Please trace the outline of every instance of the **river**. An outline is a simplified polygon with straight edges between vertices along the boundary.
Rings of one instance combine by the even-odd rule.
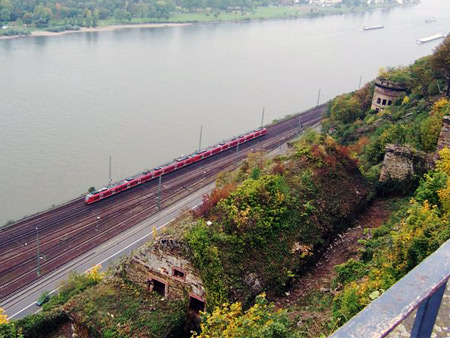
[[[192,152],[198,148],[200,126],[203,126],[202,146],[210,145],[260,126],[263,107],[266,122],[303,110],[330,99],[339,94],[357,89],[361,78],[363,84],[376,76],[380,67],[407,65],[416,59],[429,54],[442,40],[417,45],[416,39],[450,30],[450,0],[423,0],[421,4],[411,7],[380,10],[364,13],[306,19],[237,23],[203,24],[178,27],[125,29],[113,31],[79,33],[48,37],[30,37],[0,41],[0,225],[11,219],[17,219],[83,194],[91,186],[100,187],[108,182],[109,156],[112,156],[112,177],[114,181]],[[361,26],[382,24],[385,29],[362,31]],[[434,17],[436,21],[430,24],[424,21]]]

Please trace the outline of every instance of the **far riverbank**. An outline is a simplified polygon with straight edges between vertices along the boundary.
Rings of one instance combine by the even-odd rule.
[[[75,33],[86,32],[92,32],[111,31],[123,29],[138,28],[151,28],[170,27],[174,27],[190,25],[190,23],[145,23],[143,24],[125,24],[113,25],[97,27],[82,27],[78,30],[71,30],[60,32],[53,32],[40,30],[32,31],[30,35],[22,35],[4,36],[0,36],[0,39],[11,39],[23,37],[53,36],[57,36]]]
[[[142,19],[134,18],[126,23],[109,20],[100,21],[98,26],[94,27],[82,27],[72,30],[65,30],[58,32],[47,30],[32,30],[26,34],[8,35],[0,35],[0,39],[13,39],[22,37],[37,36],[56,36],[80,32],[92,32],[109,31],[132,28],[150,28],[169,27],[191,25],[197,23],[207,23],[242,22],[272,20],[281,20],[300,19],[318,17],[333,15],[342,15],[348,13],[366,12],[381,8],[385,8],[398,7],[399,5],[382,6],[378,5],[367,7],[323,7],[315,5],[296,5],[292,6],[275,6],[259,7],[252,11],[236,11],[212,13],[208,10],[191,13],[174,13],[169,19],[158,19],[152,18]],[[60,20],[51,23],[50,27],[57,27],[64,26],[66,23]],[[12,22],[11,28],[16,28]],[[20,30],[24,28],[17,28]]]

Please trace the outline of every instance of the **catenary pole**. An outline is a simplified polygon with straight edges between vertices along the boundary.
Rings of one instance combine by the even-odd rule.
[[[109,185],[113,184],[112,183],[112,158],[110,154],[109,159]]]
[[[40,271],[40,251],[39,240],[39,236],[38,227],[36,227],[36,238],[37,256],[37,268],[36,273],[37,271],[37,276],[39,277],[41,272]]]
[[[162,174],[159,177],[158,185],[157,196],[157,208],[160,209],[161,192],[161,188]]]
[[[198,150],[200,153],[201,149],[202,134],[202,125],[200,129],[199,142]]]
[[[264,120],[265,108],[263,108],[262,113],[261,124],[261,128],[262,128],[264,124]]]

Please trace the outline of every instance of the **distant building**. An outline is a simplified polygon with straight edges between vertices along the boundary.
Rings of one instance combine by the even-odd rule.
[[[342,0],[310,0],[310,4],[328,5],[333,5],[342,3]]]
[[[367,0],[367,4],[378,4],[391,3],[391,1],[385,0]],[[404,3],[404,0],[396,0],[395,2],[401,5]]]
[[[400,98],[403,98],[406,94],[406,89],[403,85],[397,84],[393,82],[384,80],[375,80],[375,89],[372,101],[371,109],[378,111],[382,111],[388,106],[392,105],[393,102]]]

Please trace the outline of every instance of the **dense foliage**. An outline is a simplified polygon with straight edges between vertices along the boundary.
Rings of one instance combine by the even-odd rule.
[[[203,322],[201,325],[201,335],[194,334],[193,337],[204,338],[212,337],[235,338],[245,337],[250,338],[283,338],[294,337],[289,327],[289,323],[286,311],[280,310],[276,310],[274,305],[269,303],[266,299],[264,293],[256,297],[255,304],[246,311],[243,311],[241,303],[237,302],[231,305],[225,304],[221,307],[216,308],[212,313],[205,313]]]
[[[198,270],[207,289],[208,305],[210,309],[225,302],[240,300],[246,306],[259,292],[266,291],[272,294],[281,292],[296,273],[301,272],[308,263],[314,260],[314,254],[323,249],[333,235],[347,227],[349,219],[365,201],[367,190],[354,160],[348,156],[347,148],[340,146],[330,138],[312,132],[295,144],[292,155],[267,162],[257,155],[252,155],[235,175],[234,184],[228,182],[217,189],[226,193],[216,193],[211,196],[223,196],[222,200],[214,199],[216,204],[208,202],[209,210],[203,209],[204,215],[186,235],[192,261]],[[338,185],[342,187],[338,190],[333,188]],[[225,181],[233,180],[225,177]]]
[[[63,324],[68,322],[68,316],[60,310],[53,310],[48,312],[29,315],[22,319],[15,321],[13,321],[6,325],[0,325],[0,337],[15,338],[19,338],[23,337],[28,338],[39,338],[55,331]]]
[[[412,177],[409,185],[397,186],[398,181],[380,185],[378,179],[386,145],[391,144],[406,146],[420,152],[431,153],[435,151],[441,128],[443,115],[450,115],[450,104],[445,95],[445,89],[447,85],[445,77],[447,55],[441,55],[442,46],[450,45],[450,36],[448,36],[440,47],[436,48],[436,54],[420,59],[410,66],[380,71],[380,78],[404,85],[407,89],[407,95],[382,111],[371,110],[370,105],[374,90],[374,83],[369,83],[363,88],[353,93],[340,96],[334,99],[328,107],[327,118],[323,124],[326,131],[334,137],[341,143],[347,145],[358,156],[360,169],[373,184],[379,186],[379,192],[412,192],[417,186],[420,176]]]
[[[360,160],[360,166],[365,175],[375,183],[378,179],[380,164],[383,158],[386,145],[390,143],[404,145],[423,151],[431,153],[435,152],[442,125],[442,116],[450,114],[450,103],[448,99],[448,77],[450,34],[431,56],[419,60],[410,66],[380,72],[380,78],[403,84],[407,89],[407,96],[380,112],[370,110],[364,95],[373,93],[373,85],[369,84],[360,91],[342,96],[334,100],[329,108],[326,126],[328,131],[355,152]],[[337,276],[334,281],[334,287],[343,289],[336,294],[332,303],[334,321],[342,323],[348,320],[391,286],[450,238],[450,149],[444,148],[438,151],[435,169],[418,178],[418,185],[408,206],[399,208],[384,225],[370,232],[366,240],[361,241],[364,247],[360,260],[352,259],[336,267]],[[396,183],[405,185],[405,181]]]
[[[7,324],[9,322],[8,317],[5,313],[3,308],[0,307],[0,324]]]
[[[72,273],[67,281],[64,281],[60,286],[58,294],[51,298],[49,302],[43,305],[43,311],[37,314],[30,315],[20,320],[14,320],[10,322],[2,323],[1,310],[0,313],[0,324],[5,324],[0,326],[0,338],[7,337],[11,338],[30,337],[42,337],[58,329],[63,324],[69,321],[67,316],[62,310],[61,305],[63,305],[72,297],[97,284],[103,279],[104,275],[100,270],[102,266],[96,265],[85,274]],[[44,292],[39,298],[49,297],[48,292]]]
[[[406,210],[400,211],[403,216],[399,221],[392,221],[373,231],[373,237],[365,242],[365,249],[361,261],[352,260],[342,265],[337,267],[338,276],[335,281],[344,285],[343,291],[336,296],[333,306],[334,316],[344,321],[349,319],[386,290],[435,250],[450,237],[450,222],[449,196],[450,187],[448,178],[450,177],[450,152],[446,147],[441,153],[441,160],[438,161],[437,170],[427,175],[418,188],[415,197],[410,203],[410,207]],[[430,204],[429,200],[434,202],[437,204]]]

